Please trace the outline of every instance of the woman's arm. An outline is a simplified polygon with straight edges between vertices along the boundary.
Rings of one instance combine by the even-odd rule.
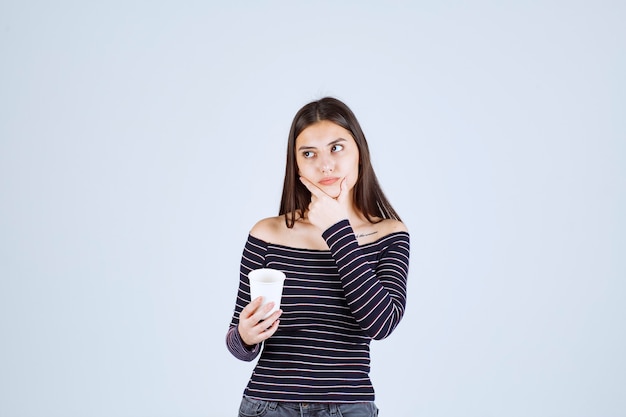
[[[262,268],[265,263],[265,254],[267,250],[266,243],[250,235],[249,235],[243,251],[240,266],[240,274],[239,285],[233,314],[229,328],[226,335],[226,344],[228,349],[236,358],[246,361],[251,361],[257,357],[261,350],[261,343],[251,346],[247,346],[242,339],[238,329],[240,316],[245,307],[250,304],[250,290],[248,277],[248,273],[255,269]]]
[[[326,241],[337,264],[345,297],[353,315],[365,333],[372,338],[378,340],[389,336],[399,323],[404,313],[406,302],[406,290],[409,262],[409,254],[410,246],[408,233],[394,233],[379,241],[380,249],[376,270],[372,269],[358,243],[352,228],[348,220],[342,220],[324,231],[322,235]]]

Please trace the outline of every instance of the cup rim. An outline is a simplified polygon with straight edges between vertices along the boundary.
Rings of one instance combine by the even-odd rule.
[[[252,270],[248,273],[248,278],[250,281],[254,281],[259,284],[263,284],[267,285],[286,280],[286,274],[282,271],[272,268],[260,268]],[[259,278],[254,277],[262,272],[266,272],[270,271],[274,274],[271,281],[259,281]]]

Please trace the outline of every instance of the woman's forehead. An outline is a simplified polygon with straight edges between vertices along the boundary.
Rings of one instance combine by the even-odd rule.
[[[343,139],[346,141],[354,142],[354,139],[349,131],[341,126],[331,121],[323,120],[324,121],[317,122],[304,129],[296,138],[296,143],[299,144],[304,142],[309,143],[314,143],[319,146],[329,145],[330,144],[338,139]]]

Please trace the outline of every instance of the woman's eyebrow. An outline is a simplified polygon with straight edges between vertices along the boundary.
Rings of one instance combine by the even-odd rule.
[[[347,140],[345,139],[340,137],[328,143],[326,146],[331,146],[341,142],[345,142]],[[313,150],[317,147],[304,145],[305,146],[300,146],[298,149],[298,151],[307,150]]]
[[[347,141],[346,140],[346,139],[340,137],[340,138],[337,139],[327,144],[327,146],[331,146],[338,143],[343,142]]]

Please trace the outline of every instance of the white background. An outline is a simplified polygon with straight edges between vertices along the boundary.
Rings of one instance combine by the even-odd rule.
[[[373,377],[382,416],[568,416],[626,416],[626,121],[626,3],[619,1],[484,1],[466,2],[284,1],[180,2],[148,1],[58,2],[2,0],[0,12],[0,416],[95,417],[234,416],[253,364],[236,361],[226,350],[224,339],[234,303],[240,257],[248,230],[260,218],[278,214],[288,127],[295,112],[308,101],[332,94],[353,108],[370,142],[374,166],[385,191],[411,231],[412,254],[407,315],[393,336],[372,345]]]

